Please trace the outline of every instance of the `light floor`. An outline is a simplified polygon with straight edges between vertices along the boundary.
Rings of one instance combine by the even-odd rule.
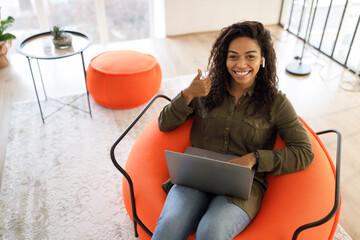
[[[360,180],[360,166],[359,162],[360,148],[360,80],[353,74],[311,47],[307,47],[304,54],[303,63],[311,66],[312,70],[311,75],[304,77],[298,77],[286,73],[285,68],[286,64],[293,61],[294,56],[301,54],[302,46],[302,41],[277,26],[268,26],[273,36],[278,59],[278,66],[279,86],[292,102],[299,115],[316,131],[333,128],[339,130],[342,134],[342,165],[341,180],[342,202],[340,224],[353,239],[360,239]],[[195,74],[197,68],[206,69],[207,59],[216,33],[202,33],[154,40],[147,39],[116,43],[105,46],[93,45],[84,52],[86,67],[91,58],[104,51],[116,49],[129,49],[152,54],[157,58],[162,69],[163,79],[184,75]],[[0,71],[0,174],[3,167],[8,139],[9,126],[11,117],[12,103],[18,101],[34,101],[36,98],[27,60],[24,56],[17,54],[14,45],[10,52],[11,66]],[[54,97],[84,92],[85,88],[80,56],[56,60],[39,61],[48,94]],[[320,137],[335,160],[336,139],[334,134]],[[34,62],[35,77],[39,79],[35,62]],[[41,87],[38,92],[42,92]]]

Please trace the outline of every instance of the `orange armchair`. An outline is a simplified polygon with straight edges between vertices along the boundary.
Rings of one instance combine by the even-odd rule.
[[[305,170],[300,172],[279,176],[268,175],[268,188],[265,193],[262,205],[258,214],[246,229],[233,239],[239,240],[244,239],[271,239],[277,240],[300,239],[327,239],[331,240],[334,236],[339,219],[341,201],[340,194],[340,158],[341,134],[336,130],[329,130],[316,133],[300,118],[309,135],[315,156],[313,164]],[[113,164],[124,176],[127,181],[123,181],[123,197],[126,209],[134,223],[135,231],[135,237],[139,235],[142,240],[151,238],[167,194],[161,189],[161,184],[169,178],[165,159],[164,150],[183,152],[191,144],[189,135],[193,119],[188,120],[173,132],[161,132],[158,128],[156,117],[143,131],[134,144],[128,158],[125,169],[118,164],[115,157],[115,149],[119,143],[147,110],[156,99],[160,97],[171,100],[163,95],[156,95],[147,105],[112,146],[110,153]],[[338,137],[336,169],[327,151],[317,135],[335,131]],[[278,137],[274,148],[284,147],[285,143]],[[188,239],[195,239],[194,234]],[[137,224],[141,227],[138,233]]]

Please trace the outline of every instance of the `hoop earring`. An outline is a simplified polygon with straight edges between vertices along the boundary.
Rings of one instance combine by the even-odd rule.
[[[262,67],[265,68],[265,59],[266,58],[262,57]]]

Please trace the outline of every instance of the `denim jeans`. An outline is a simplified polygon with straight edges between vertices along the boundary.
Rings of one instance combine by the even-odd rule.
[[[152,240],[186,240],[192,232],[196,229],[196,240],[228,240],[232,239],[242,231],[251,221],[246,212],[234,204],[228,202],[226,196],[218,196],[214,195],[194,189],[177,185],[174,185],[169,192],[167,197],[161,214],[158,220],[156,228],[153,235]]]

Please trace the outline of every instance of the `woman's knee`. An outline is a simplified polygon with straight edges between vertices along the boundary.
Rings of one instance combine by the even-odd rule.
[[[251,221],[246,212],[237,206],[228,202],[226,198],[218,196],[211,201],[209,208],[205,214],[202,218],[198,226],[196,234],[197,239],[217,239],[221,240],[228,239],[232,239],[242,231],[243,231],[250,222]]]
[[[201,218],[205,212],[211,198],[209,194],[201,192],[197,190],[192,189],[180,186],[174,185],[170,191],[165,202],[162,212],[158,220],[154,235],[157,236],[153,239],[176,239],[174,238],[165,238],[173,235],[180,236],[180,240],[188,237],[184,237],[190,235],[192,231],[196,228]]]
[[[181,221],[183,220],[181,211],[174,209],[174,211],[167,210],[161,214],[158,220],[156,228],[154,232],[153,237],[152,239],[157,240],[169,240],[167,239],[181,240],[186,239],[188,235],[192,232],[195,227],[196,226],[191,226],[191,225],[190,221]]]
[[[232,239],[233,237],[231,233],[226,226],[227,225],[223,222],[217,220],[219,219],[213,219],[205,218],[207,219],[202,219],[196,231],[196,239],[199,240],[204,240],[208,239],[217,240],[221,240]]]

